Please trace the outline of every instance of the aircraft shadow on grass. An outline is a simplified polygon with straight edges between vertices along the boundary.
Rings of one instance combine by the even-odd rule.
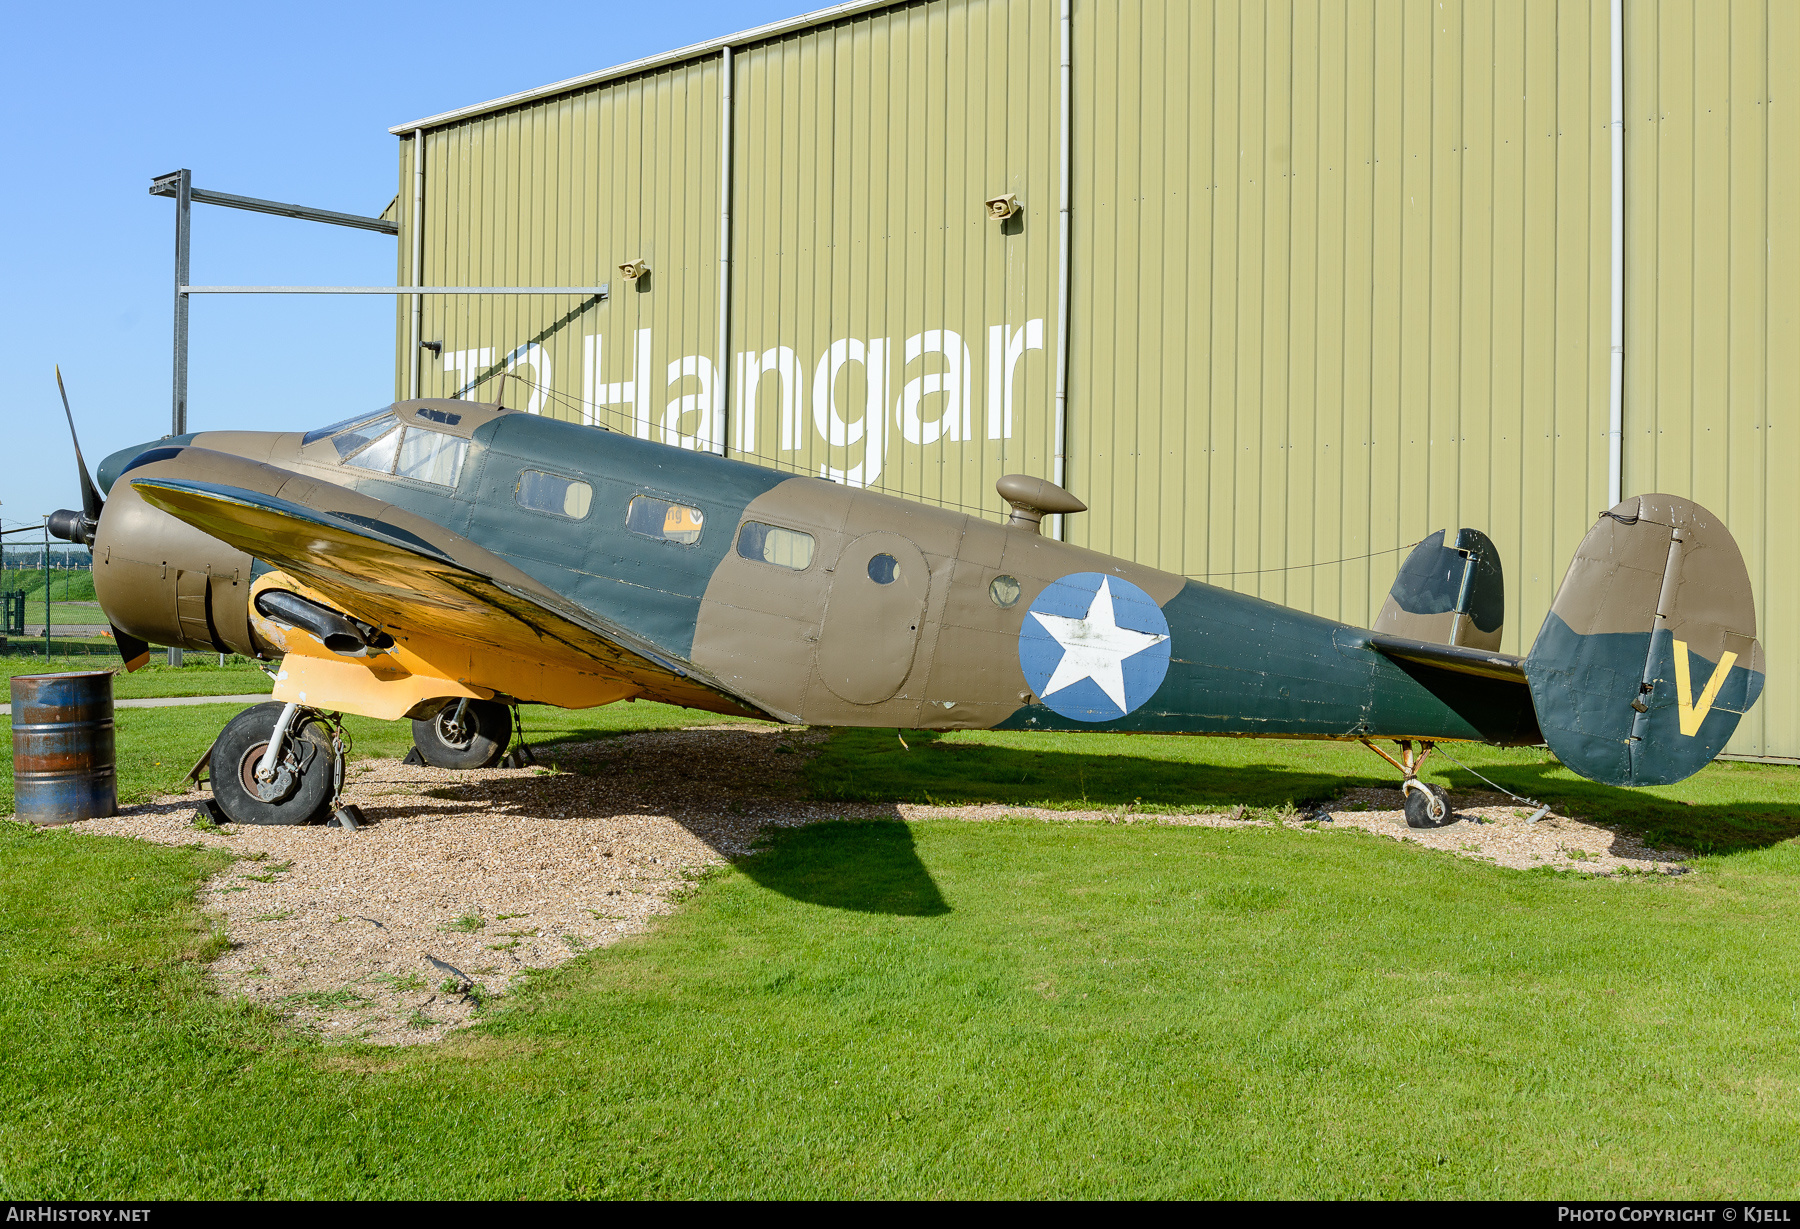
[[[566,770],[560,788],[581,792],[585,787],[570,777],[591,781],[607,790],[599,805],[667,814],[692,835],[726,857],[757,884],[794,900],[837,909],[902,916],[939,916],[951,910],[917,853],[911,829],[892,806],[859,807],[862,817],[795,827],[769,827],[753,856],[742,855],[746,829],[756,827],[755,814],[769,810],[836,820],[833,806],[804,799],[799,756],[790,761],[772,750],[784,744],[780,731],[721,727],[709,730],[669,730],[666,743],[658,731],[610,733],[597,737],[593,731],[549,732],[531,741],[540,764]],[[530,776],[430,787],[424,791],[434,802],[411,805],[397,797],[364,806],[374,822],[420,814],[444,814],[446,801],[464,813],[483,811],[502,821],[507,814],[541,812],[551,778]],[[755,767],[772,762],[780,764],[769,776],[757,776]],[[664,754],[662,746],[682,748],[679,755]],[[577,808],[593,812],[594,802]]]
[[[1701,854],[1727,854],[1765,848],[1800,836],[1800,805],[1774,801],[1748,801],[1717,803],[1693,803],[1641,793],[1628,795],[1576,778],[1554,762],[1482,767],[1483,773],[1514,792],[1552,804],[1558,811],[1628,832],[1641,841],[1656,848],[1675,846]],[[1453,768],[1444,774],[1454,790],[1491,792],[1488,786],[1466,771]]]
[[[825,755],[822,792],[848,800],[1107,808],[1135,805],[1226,811],[1236,806],[1307,809],[1355,789],[1395,790],[1392,779],[1372,757],[1367,773],[1332,766],[1310,767],[1292,762],[1196,763],[1115,754],[1094,755],[947,741],[927,732],[908,732],[906,749],[891,731],[842,731]],[[1516,794],[1551,804],[1559,812],[1619,828],[1654,847],[1677,846],[1700,853],[1728,853],[1760,848],[1800,836],[1800,806],[1775,800],[1695,804],[1643,792],[1625,793],[1577,777],[1554,761],[1475,765],[1486,776]],[[1491,794],[1492,788],[1470,772],[1439,759],[1427,765],[1426,775],[1447,781],[1455,792]]]
[[[1236,805],[1300,808],[1337,797],[1350,788],[1390,789],[1391,781],[1374,768],[1367,775],[1289,763],[1205,764],[1123,755],[1092,755],[948,741],[917,731],[903,747],[891,731],[836,730],[808,782],[799,760],[771,754],[775,735],[721,726],[717,731],[674,731],[689,740],[684,757],[658,755],[656,733],[622,744],[627,734],[541,730],[531,739],[541,761],[608,787],[600,805],[668,814],[694,836],[727,857],[756,884],[790,899],[829,908],[895,916],[940,916],[952,910],[921,857],[895,802],[1110,808],[1136,803],[1221,811]],[[1611,825],[1654,847],[1676,846],[1702,853],[1729,853],[1759,848],[1800,836],[1800,808],[1776,802],[1693,804],[1642,793],[1627,795],[1574,778],[1554,762],[1479,765],[1483,773],[1516,793],[1551,803],[1561,812]],[[489,814],[496,822],[544,810],[544,791],[556,778],[528,775],[420,788],[431,802],[388,796],[364,805],[374,823],[422,814]],[[832,820],[799,827],[769,827],[753,855],[742,856],[746,830],[771,803],[780,811]],[[1463,769],[1438,764],[1454,791],[1488,793],[1490,787]],[[746,782],[745,765],[781,761],[784,777]],[[838,819],[843,804],[854,802],[861,817]],[[148,815],[174,804],[153,804],[133,810]],[[360,784],[381,785],[379,770]]]
[[[766,848],[738,864],[738,869],[758,885],[797,901],[844,910],[900,916],[933,917],[952,912],[938,886],[917,854],[910,826],[897,817],[839,821],[774,831]]]

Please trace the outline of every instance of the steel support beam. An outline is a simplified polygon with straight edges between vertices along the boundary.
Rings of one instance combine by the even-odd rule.
[[[154,179],[149,191],[154,196],[179,197],[180,182],[185,178],[191,201],[286,217],[373,231],[391,235],[398,235],[398,224],[383,219],[191,187],[191,171],[183,170]]]
[[[191,171],[184,169],[173,174],[174,190],[171,194],[176,200],[173,342],[172,415],[171,435],[186,433],[188,386],[188,334],[189,330],[187,288],[190,272]]]
[[[607,296],[609,292],[608,284],[599,286],[579,287],[535,287],[501,286],[484,287],[398,286],[379,287],[373,286],[179,286],[178,293],[183,295],[202,294],[365,294],[388,295],[461,294],[501,294]]]

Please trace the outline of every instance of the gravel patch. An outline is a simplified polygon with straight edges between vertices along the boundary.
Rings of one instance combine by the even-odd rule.
[[[231,946],[211,967],[220,989],[276,1008],[326,1039],[402,1045],[434,1041],[473,1018],[484,1001],[505,993],[518,976],[640,933],[670,909],[696,874],[749,853],[762,830],[841,818],[982,821],[1019,817],[1058,822],[1150,823],[1226,827],[1275,823],[1323,832],[1357,828],[1510,868],[1550,867],[1587,873],[1679,873],[1685,853],[1647,848],[1626,834],[1559,814],[1526,825],[1529,810],[1497,794],[1452,794],[1453,824],[1423,831],[1406,827],[1399,790],[1355,790],[1330,803],[1329,816],[1259,816],[1244,811],[1152,816],[1119,808],[1075,811],[1001,805],[849,804],[806,800],[801,772],[827,732],[757,724],[724,724],[647,732],[541,749],[539,767],[454,772],[382,760],[353,763],[344,790],[370,822],[367,828],[228,826],[210,833],[192,825],[203,792],[169,796],[64,830],[230,848],[240,859],[201,890],[200,902],[222,919]]]
[[[371,821],[364,829],[230,825],[209,833],[192,826],[203,792],[170,796],[65,830],[228,848],[241,858],[200,892],[201,905],[222,915],[231,946],[211,967],[221,989],[280,1009],[328,1039],[403,1045],[435,1040],[472,1018],[483,1000],[503,994],[516,976],[641,932],[700,870],[746,853],[764,826],[807,823],[864,811],[892,815],[894,810],[796,802],[802,766],[824,733],[760,725],[717,725],[639,734],[543,749],[538,768],[451,771],[382,760],[354,763],[344,793]]]
[[[1407,827],[1400,790],[1352,790],[1330,804],[1331,827],[1353,827],[1515,869],[1550,868],[1592,874],[1684,874],[1688,851],[1648,847],[1631,834],[1552,811],[1534,824],[1526,821],[1535,810],[1499,794],[1481,792],[1453,793],[1449,799],[1451,823],[1430,830]]]

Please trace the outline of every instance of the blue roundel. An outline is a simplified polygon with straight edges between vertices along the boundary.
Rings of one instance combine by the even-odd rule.
[[[1051,584],[1035,599],[1025,617],[1019,639],[1019,661],[1032,691],[1047,706],[1064,717],[1085,722],[1103,722],[1120,718],[1140,707],[1155,693],[1165,677],[1171,657],[1169,625],[1160,607],[1145,591],[1120,577],[1091,572],[1068,575]]]

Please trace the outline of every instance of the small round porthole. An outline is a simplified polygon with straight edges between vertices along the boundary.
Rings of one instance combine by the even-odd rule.
[[[999,575],[990,583],[990,598],[1000,608],[1010,608],[1018,602],[1021,594],[1021,586],[1018,580],[1008,575]]]
[[[884,553],[873,555],[868,564],[868,575],[875,583],[884,585],[892,583],[896,579],[898,564],[894,556]]]

